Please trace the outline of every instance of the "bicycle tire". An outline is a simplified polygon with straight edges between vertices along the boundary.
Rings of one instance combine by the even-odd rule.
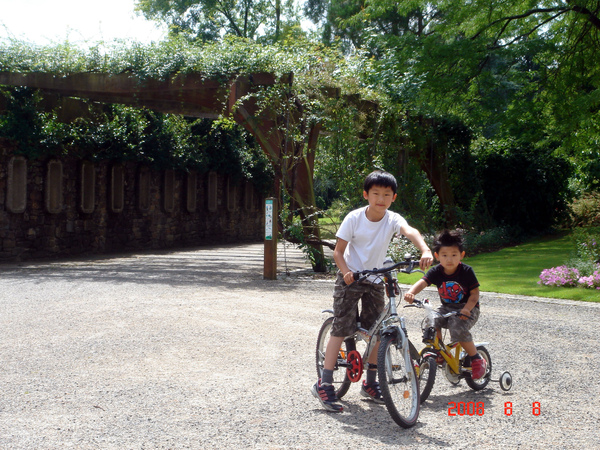
[[[421,358],[419,366],[419,374],[420,404],[424,403],[429,396],[433,388],[435,380],[437,369],[437,365],[436,358],[430,355],[426,355]]]
[[[486,373],[483,377],[477,380],[473,380],[470,375],[466,376],[465,380],[468,386],[473,390],[478,391],[484,389],[490,381],[491,377],[492,364],[491,357],[487,349],[483,346],[476,346],[477,350],[480,355],[485,359],[487,364]]]
[[[398,346],[396,335],[390,334],[382,337],[378,353],[378,369],[379,381],[386,407],[393,420],[403,428],[409,428],[415,425],[418,418],[420,407],[418,378],[413,364],[406,368],[404,357],[404,350]]]
[[[356,346],[354,339],[351,337],[345,339],[338,355],[337,363],[334,368],[334,380],[333,384],[336,392],[337,398],[341,399],[349,390],[351,383],[347,373],[348,364],[346,359],[349,352],[355,350]],[[329,317],[323,324],[319,332],[316,347],[316,366],[318,378],[321,378],[322,371],[324,363],[325,352],[329,338],[334,317]]]

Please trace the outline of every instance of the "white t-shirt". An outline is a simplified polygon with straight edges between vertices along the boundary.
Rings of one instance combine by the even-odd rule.
[[[389,245],[394,234],[401,233],[401,228],[408,223],[402,216],[397,213],[387,210],[383,218],[377,222],[370,221],[366,215],[367,205],[349,213],[344,219],[335,236],[348,242],[344,255],[344,259],[349,269],[354,272],[382,267]]]

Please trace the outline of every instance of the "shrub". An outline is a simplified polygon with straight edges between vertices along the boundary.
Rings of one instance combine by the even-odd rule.
[[[571,205],[571,218],[573,226],[581,227],[592,226],[600,226],[600,192],[593,193],[587,194],[573,201]]]
[[[600,263],[600,228],[574,228],[572,237],[573,236],[577,257],[582,260],[594,263]]]
[[[579,278],[578,283],[583,287],[595,289],[600,290],[600,265],[597,265],[598,270],[595,270],[590,276],[586,276]]]
[[[497,227],[483,231],[476,231],[472,230],[463,232],[467,254],[471,256],[481,253],[496,251],[508,246],[520,242],[518,230],[507,227]]]
[[[562,266],[556,267],[549,269],[544,269],[540,275],[540,280],[538,283],[546,286],[565,287],[573,287],[577,286],[580,275],[578,270],[574,268],[570,268],[564,265]]]

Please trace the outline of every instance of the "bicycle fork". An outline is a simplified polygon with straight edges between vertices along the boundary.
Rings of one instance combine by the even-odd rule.
[[[413,362],[410,353],[408,336],[407,335],[406,327],[404,318],[393,315],[384,321],[381,333],[382,337],[390,335],[395,336],[396,344],[402,351],[405,367],[407,368],[406,373],[409,381],[411,381],[413,374],[412,370],[408,370],[408,368],[413,367]],[[395,380],[393,377],[394,370],[398,370],[398,367],[386,367],[386,371],[390,380],[394,383],[397,382],[403,382],[407,380]]]

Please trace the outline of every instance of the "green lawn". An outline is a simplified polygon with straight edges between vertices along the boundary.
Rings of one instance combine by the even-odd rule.
[[[600,291],[592,289],[574,288],[563,288],[542,286],[537,284],[541,270],[562,265],[568,260],[572,252],[572,242],[568,234],[563,236],[532,240],[524,244],[494,252],[465,258],[464,262],[472,266],[481,285],[481,291],[510,294],[600,302]],[[416,275],[406,276],[400,274],[399,282],[408,284],[416,282],[420,277]]]
[[[321,239],[335,239],[335,234],[342,221],[333,219],[329,217],[323,217],[319,218],[319,222],[321,234]]]

